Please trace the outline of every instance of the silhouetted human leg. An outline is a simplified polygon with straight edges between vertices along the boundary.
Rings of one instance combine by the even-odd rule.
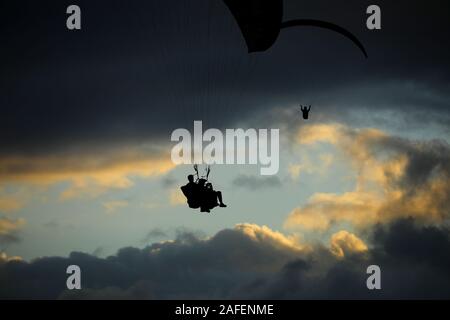
[[[217,198],[219,202],[219,206],[222,207],[227,207],[223,202],[222,197],[222,193],[220,191],[216,191]]]

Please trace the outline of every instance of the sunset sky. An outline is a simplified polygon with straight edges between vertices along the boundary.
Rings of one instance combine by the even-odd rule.
[[[310,18],[334,22],[352,31],[366,45],[368,59],[347,39],[330,31],[311,28],[284,29],[273,47],[267,52],[248,54],[239,27],[221,0],[115,1],[77,1],[82,11],[82,31],[67,31],[65,9],[74,1],[11,1],[0,5],[1,36],[0,65],[0,298],[290,298],[450,298],[450,82],[449,1],[376,1],[382,10],[382,30],[367,31],[365,10],[372,1],[285,1],[285,19]],[[204,128],[280,128],[280,170],[276,176],[260,176],[258,165],[213,165],[210,179],[216,189],[222,191],[227,208],[217,208],[207,215],[188,208],[179,188],[193,171],[192,166],[172,164],[170,133],[179,127],[193,131],[194,120],[202,120]],[[85,290],[76,293],[64,290],[67,265],[81,265]],[[383,291],[369,293],[364,282],[368,265],[379,264],[383,272]],[[312,105],[309,121],[302,120],[299,104]]]

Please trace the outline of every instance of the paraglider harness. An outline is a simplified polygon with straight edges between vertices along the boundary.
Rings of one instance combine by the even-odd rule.
[[[188,190],[187,185],[181,187],[181,190],[186,197],[188,201],[189,208],[196,209],[200,208],[202,212],[207,212],[217,206],[226,207],[222,201],[222,195],[220,191],[213,191],[211,185],[210,188],[212,193],[199,191],[198,193]],[[208,189],[208,185],[212,184],[208,183],[209,176],[211,169],[209,165],[205,168],[205,174],[201,175],[198,170],[198,165],[194,164],[194,168],[196,179],[191,182],[191,189],[193,183],[197,189],[204,188]],[[221,203],[216,203],[218,199]]]

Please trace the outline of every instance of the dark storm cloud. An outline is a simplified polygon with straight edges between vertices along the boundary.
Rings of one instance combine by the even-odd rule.
[[[386,137],[373,145],[373,149],[378,149],[379,153],[393,151],[397,153],[406,155],[408,159],[408,163],[403,176],[400,182],[404,188],[414,189],[422,186],[426,183],[435,178],[439,178],[445,180],[449,180],[450,176],[450,146],[447,142],[440,140],[434,140],[426,142],[413,141],[396,137]]]
[[[152,139],[167,139],[174,128],[190,127],[194,119],[206,120],[209,127],[223,127],[237,119],[243,119],[261,110],[301,103],[320,105],[323,115],[332,114],[343,121],[351,110],[381,108],[425,115],[432,121],[442,121],[448,125],[448,118],[442,117],[449,103],[449,42],[443,40],[448,37],[449,21],[446,15],[450,4],[445,1],[377,1],[382,9],[383,30],[371,32],[365,28],[365,10],[371,1],[285,1],[285,19],[300,18],[323,19],[343,26],[355,33],[365,45],[369,54],[369,60],[362,59],[359,51],[345,38],[327,31],[309,28],[284,30],[273,48],[266,53],[249,55],[237,26],[225,5],[220,1],[140,1],[134,0],[126,3],[117,1],[77,1],[82,9],[82,31],[70,32],[65,28],[65,9],[71,3],[67,1],[27,1],[2,3],[0,18],[4,26],[0,30],[3,43],[0,55],[1,116],[0,121],[0,153],[53,152],[81,146],[85,148],[118,144],[138,143]],[[344,104],[349,110],[341,111]]]
[[[441,271],[446,271],[450,270],[450,254],[448,251],[450,241],[448,229],[439,229],[435,227],[418,227],[411,218],[395,222],[389,229],[383,228],[376,228],[373,236],[374,243],[382,245],[382,248],[377,248],[377,258],[384,254],[389,257],[396,257],[413,266],[421,266],[429,264]]]
[[[152,290],[147,290],[144,297],[151,296],[162,298],[174,298],[219,297],[228,295],[234,286],[250,277],[275,271],[294,256],[292,251],[280,250],[269,243],[253,241],[243,233],[232,230],[223,230],[207,241],[201,241],[193,234],[183,234],[174,242],[158,243],[144,249],[122,248],[116,255],[101,259],[85,253],[73,253],[67,258],[42,258],[29,263],[23,262],[0,264],[0,278],[2,282],[0,289],[0,298],[28,297],[55,298],[64,292],[66,275],[65,270],[69,264],[77,264],[82,268],[84,287],[104,290],[110,287],[125,290],[139,283],[145,283],[151,286]]]
[[[326,255],[322,253],[314,257],[316,264],[306,265],[302,262],[288,264],[278,275],[258,285],[256,298],[275,298],[280,297],[286,299],[309,298],[354,299],[415,299],[448,298],[450,294],[450,275],[448,271],[450,259],[450,243],[449,230],[435,227],[418,227],[412,219],[397,220],[389,226],[379,226],[375,228],[373,242],[374,248],[370,250],[367,256],[355,255],[332,263],[320,277],[309,277],[304,268],[311,268],[318,267]],[[371,291],[366,288],[366,267],[373,264],[380,266],[381,270],[381,283],[382,289],[378,291]]]
[[[258,176],[242,175],[237,176],[232,182],[233,186],[237,187],[246,188],[252,190],[257,190],[267,188],[281,187],[281,181],[279,177],[275,176],[265,177]]]
[[[104,259],[81,253],[73,252],[68,258],[56,257],[41,258],[30,262],[14,261],[0,263],[0,298],[70,298],[74,299],[113,298],[157,299],[180,298],[258,298],[285,299],[324,298],[450,298],[450,244],[449,229],[419,226],[411,219],[399,220],[388,226],[377,226],[373,235],[373,248],[363,254],[351,254],[340,260],[332,255],[328,249],[320,246],[308,253],[275,243],[267,237],[255,238],[237,229],[221,231],[208,240],[201,240],[191,234],[172,242],[156,243],[144,249],[122,248],[117,254]],[[65,291],[66,268],[70,264],[78,264],[82,270],[82,291]],[[380,265],[382,274],[382,291],[369,291],[366,287],[366,268],[372,264]]]

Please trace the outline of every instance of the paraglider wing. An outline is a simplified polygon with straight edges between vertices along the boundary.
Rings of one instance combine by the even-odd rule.
[[[285,28],[297,26],[308,26],[317,27],[334,31],[346,37],[352,41],[362,52],[366,58],[368,57],[367,53],[364,47],[357,37],[347,30],[335,24],[328,22],[318,20],[310,19],[297,19],[293,20],[287,21],[281,24],[281,28]]]
[[[265,51],[271,47],[275,42],[279,34],[282,20],[283,10],[283,0],[223,0],[233,15],[238,24],[247,45],[249,53]]]
[[[282,22],[283,12],[283,0],[223,0],[233,15],[240,28],[247,45],[249,53],[254,52],[266,51],[275,43],[282,28],[304,26],[317,27],[330,30],[338,33],[344,36],[353,42],[362,52],[367,59],[368,55],[364,47],[354,34],[347,30],[333,23],[311,19],[298,19]]]

